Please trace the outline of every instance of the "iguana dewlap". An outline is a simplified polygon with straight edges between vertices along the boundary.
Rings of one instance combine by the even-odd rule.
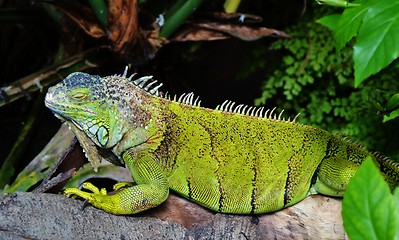
[[[114,186],[118,193],[110,195],[89,183],[82,185],[88,192],[73,188],[65,189],[66,196],[74,195],[87,199],[89,203],[96,207],[115,214],[133,214],[157,206],[167,199],[170,189],[187,198],[215,211],[226,213],[243,214],[256,214],[275,211],[294,204],[300,201],[310,194],[319,193],[331,196],[342,196],[350,180],[366,156],[371,155],[392,187],[399,184],[399,165],[386,157],[370,153],[356,144],[351,143],[320,129],[284,120],[270,112],[266,112],[261,108],[254,108],[227,101],[215,110],[199,107],[199,101],[194,99],[193,94],[184,95],[177,99],[172,100],[158,92],[159,85],[155,86],[150,77],[144,77],[134,80],[127,78],[126,74],[103,77],[78,72],[70,75],[62,82],[49,89],[45,100],[46,106],[50,108],[56,116],[69,124],[87,153],[88,158],[96,168],[102,157],[116,164],[125,164],[131,173],[136,185],[121,182]]]

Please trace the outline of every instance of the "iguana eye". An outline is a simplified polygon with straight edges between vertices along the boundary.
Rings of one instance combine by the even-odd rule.
[[[105,147],[108,142],[109,138],[108,130],[104,127],[102,126],[98,129],[97,134],[97,139],[100,144],[104,147]]]
[[[77,92],[72,95],[72,97],[76,100],[80,100],[78,101],[84,100],[87,96],[88,95],[82,92]]]

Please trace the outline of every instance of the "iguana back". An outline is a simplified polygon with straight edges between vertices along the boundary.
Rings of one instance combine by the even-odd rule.
[[[61,119],[65,121],[71,126],[95,167],[102,156],[113,163],[124,164],[129,168],[137,185],[133,186],[127,183],[117,184],[115,188],[119,192],[108,196],[89,183],[82,186],[92,193],[73,188],[65,190],[67,195],[76,195],[88,200],[91,204],[106,211],[117,214],[129,214],[138,212],[158,205],[167,198],[169,188],[189,199],[218,212],[241,214],[260,213],[275,211],[299,202],[309,194],[320,193],[332,196],[342,196],[350,179],[354,174],[365,157],[371,155],[382,171],[392,187],[397,186],[399,181],[399,169],[398,164],[387,158],[371,154],[360,146],[346,141],[323,130],[291,121],[281,120],[281,114],[263,113],[263,108],[251,108],[241,105],[234,107],[234,102],[226,102],[215,110],[200,107],[198,101],[193,101],[193,95],[189,94],[173,100],[158,93],[158,87],[147,81],[151,78],[146,77],[130,82],[131,78],[116,75],[103,78],[82,73],[75,73],[66,78],[63,82],[50,89],[46,97],[46,105]]]
[[[171,189],[184,196],[218,212],[233,213],[260,213],[274,211],[296,203],[308,195],[312,184],[316,183],[320,163],[333,154],[349,160],[347,153],[357,151],[359,158],[357,164],[368,154],[361,149],[355,150],[352,146],[323,130],[281,119],[270,113],[267,117],[251,116],[235,112],[227,112],[229,107],[219,110],[211,110],[184,103],[169,102],[163,104],[163,109],[167,114],[165,118],[167,126],[165,138],[155,153],[168,178]]]

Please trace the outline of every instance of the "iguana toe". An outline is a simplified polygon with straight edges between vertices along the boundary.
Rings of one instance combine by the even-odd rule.
[[[119,182],[113,185],[113,190],[121,190],[122,188],[131,187],[134,185],[132,182]]]

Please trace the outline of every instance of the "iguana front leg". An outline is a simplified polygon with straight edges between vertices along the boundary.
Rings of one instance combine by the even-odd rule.
[[[125,214],[134,214],[159,205],[167,199],[169,192],[169,188],[167,180],[163,172],[157,163],[150,154],[137,154],[133,151],[128,150],[122,156],[134,179],[137,185],[127,187],[125,183],[121,188],[120,184],[116,184],[116,189],[121,189],[114,194],[108,196],[104,188],[100,190],[90,183],[84,183],[83,188],[91,191],[91,193],[80,190],[76,188],[68,188],[63,192],[68,196],[78,196],[86,200],[95,207],[110,213],[122,215]]]

